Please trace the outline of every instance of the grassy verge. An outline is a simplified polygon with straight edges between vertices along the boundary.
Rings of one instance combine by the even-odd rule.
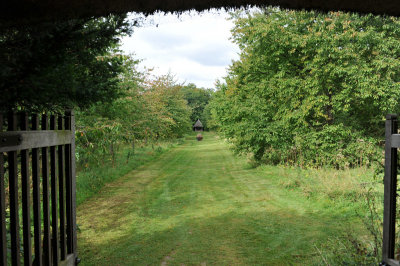
[[[100,163],[96,162],[96,164],[89,164],[89,167],[79,167],[77,173],[77,204],[80,204],[97,193],[104,185],[113,181],[125,175],[134,169],[146,163],[156,159],[163,153],[182,143],[182,138],[177,140],[166,141],[153,144],[143,145],[136,147],[134,153],[129,145],[120,146],[116,155],[114,166],[110,160],[105,160]]]
[[[312,201],[316,201],[322,204],[324,211],[329,213],[333,217],[339,217],[351,222],[351,227],[343,227],[342,231],[337,234],[329,236],[325,241],[315,248],[323,265],[375,265],[379,264],[381,257],[381,249],[383,202],[383,183],[379,181],[379,178],[374,177],[374,170],[367,168],[360,168],[343,170],[329,169],[303,169],[291,167],[274,167],[262,166],[268,172],[275,172],[281,177],[277,182],[280,186],[288,190],[297,192],[303,197],[307,198]]]
[[[204,133],[204,141],[198,142],[192,136],[181,145],[172,149],[107,186],[78,207],[79,249],[82,265],[272,265],[360,265],[369,263],[364,258],[368,256],[349,245],[372,242],[371,237],[363,222],[363,217],[367,212],[362,196],[364,192],[364,184],[371,181],[372,175],[368,169],[358,169],[345,171],[313,170],[268,166],[250,167],[245,158],[233,156],[224,142],[212,133]]]

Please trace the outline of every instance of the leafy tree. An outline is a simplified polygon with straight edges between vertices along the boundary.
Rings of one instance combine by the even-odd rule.
[[[192,111],[190,118],[193,124],[198,119],[202,120],[203,126],[207,128],[207,118],[204,111],[211,98],[213,92],[211,89],[197,88],[195,84],[191,83],[182,87],[183,95]]]
[[[152,77],[149,72],[137,72],[138,61],[129,56],[124,56],[123,71],[120,75],[119,85],[124,93],[118,99],[104,103],[98,103],[77,113],[77,148],[80,165],[97,164],[107,160],[114,162],[115,154],[122,143],[131,145],[133,153],[137,142],[152,143],[165,139],[172,139],[181,136],[190,130],[190,122],[189,118],[191,111],[183,97],[180,85],[176,83],[171,75]]]
[[[109,159],[114,163],[115,155],[118,150],[119,144],[123,142],[132,145],[133,152],[135,141],[143,137],[143,128],[140,126],[146,118],[142,115],[146,113],[145,103],[141,95],[142,87],[140,85],[143,79],[143,74],[136,70],[139,60],[135,60],[130,56],[123,56],[123,70],[119,76],[119,86],[123,94],[117,99],[102,103],[102,101],[92,105],[88,108],[78,110],[76,114],[77,122],[77,129],[76,133],[78,162],[87,167],[89,163],[93,163],[97,164]]]
[[[148,132],[152,137],[157,139],[162,138],[167,138],[180,137],[189,130],[191,125],[190,118],[191,111],[186,101],[182,92],[182,86],[176,82],[171,74],[156,77],[153,79],[149,78],[144,82],[145,88],[143,95],[146,102],[147,111],[149,115],[147,121],[149,123]]]
[[[0,36],[0,95],[0,105],[2,109],[16,108],[17,107],[38,110],[52,110],[75,106],[84,107],[99,101],[106,101],[117,98],[120,93],[118,82],[118,75],[122,70],[122,57],[115,55],[121,35],[130,34],[131,28],[124,15],[110,15],[102,18],[90,18],[65,21],[49,22],[16,28],[1,27]]]
[[[400,79],[400,42],[399,19],[391,17],[382,17],[370,15],[363,16],[347,13],[333,12],[326,14],[314,12],[280,10],[276,8],[269,8],[262,12],[249,15],[234,14],[233,40],[238,44],[241,50],[240,59],[232,64],[224,86],[220,87],[214,106],[222,131],[235,145],[238,151],[251,152],[258,161],[263,159],[275,163],[284,162],[314,165],[330,164],[336,166],[355,165],[377,153],[375,143],[382,135],[382,122],[385,114],[399,109]],[[365,151],[363,160],[360,156],[359,151]]]
[[[216,84],[216,91],[212,93],[212,96],[209,102],[205,108],[203,112],[203,116],[204,116],[207,123],[208,128],[212,130],[219,130],[223,132],[229,128],[220,128],[228,125],[228,123],[222,121],[225,119],[230,119],[227,115],[227,110],[224,108],[229,108],[228,105],[229,103],[225,101],[224,93],[226,90],[226,84],[217,79]]]

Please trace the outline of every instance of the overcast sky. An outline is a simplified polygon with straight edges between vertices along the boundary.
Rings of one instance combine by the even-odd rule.
[[[226,75],[226,69],[233,59],[238,59],[239,48],[230,41],[230,31],[234,24],[226,18],[230,17],[227,12],[219,10],[218,13],[214,11],[199,14],[195,12],[185,13],[179,16],[170,14],[164,15],[158,14],[148,17],[142,27],[134,28],[134,32],[131,37],[127,37],[122,40],[122,49],[126,54],[134,53],[137,59],[144,59],[141,65],[150,68],[155,67],[154,73],[158,75],[170,72],[175,75],[179,82],[194,83],[199,87],[214,88],[214,81]],[[131,18],[136,17],[132,13]]]

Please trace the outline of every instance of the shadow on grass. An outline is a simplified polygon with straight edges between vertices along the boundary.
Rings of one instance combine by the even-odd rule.
[[[282,265],[286,264],[309,265],[317,262],[314,244],[318,245],[330,236],[338,235],[344,226],[336,220],[318,215],[302,214],[277,210],[272,212],[264,210],[259,212],[227,212],[220,215],[208,217],[206,213],[187,215],[174,216],[167,219],[159,219],[156,215],[148,217],[142,217],[136,216],[131,222],[124,220],[129,224],[122,224],[116,220],[114,225],[107,223],[107,227],[93,224],[83,229],[79,236],[79,248],[82,265],[158,265],[167,260],[169,265],[202,265],[248,265]]]

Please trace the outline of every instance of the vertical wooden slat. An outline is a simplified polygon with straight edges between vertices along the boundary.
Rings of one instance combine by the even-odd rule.
[[[7,153],[8,157],[9,169],[9,180],[10,212],[10,225],[11,247],[11,255],[12,265],[20,265],[20,241],[19,230],[18,191],[17,153],[16,151],[12,151]],[[15,113],[10,113],[8,117],[8,131],[17,131],[17,119]]]
[[[388,259],[394,259],[395,241],[396,201],[397,172],[397,148],[392,148],[391,137],[392,134],[397,133],[398,128],[396,115],[387,115],[385,125],[385,162],[384,185],[384,206],[383,229],[383,235],[382,258],[384,262],[388,262]]]
[[[56,164],[56,147],[51,145],[50,150],[50,161],[51,183],[51,195],[52,223],[52,255],[53,265],[58,265],[59,261],[59,245],[58,222],[58,202],[57,191],[58,187],[57,183]],[[50,130],[55,130],[56,122],[56,117],[53,115],[51,115],[50,120]]]
[[[6,217],[5,196],[5,190],[4,169],[4,157],[3,153],[0,152],[0,217],[1,221],[0,228],[0,245],[1,243],[0,250],[0,265],[7,265],[7,248],[6,227]],[[0,132],[2,132],[3,128],[3,116],[4,115],[0,114]]]
[[[76,214],[76,174],[75,169],[76,171],[75,146],[75,118],[73,110],[71,110],[67,113],[70,117],[70,122],[72,134],[71,145],[71,149],[70,153],[71,165],[70,169],[71,171],[70,175],[71,181],[70,179],[71,189],[71,198],[72,220],[72,229],[71,229],[73,233],[73,247],[72,247],[74,255],[76,262],[79,262],[78,256],[77,241],[77,237]]]
[[[24,265],[32,265],[32,257],[31,234],[31,217],[30,206],[31,202],[30,195],[30,185],[29,162],[29,150],[21,150],[21,178],[22,190],[21,188],[22,196],[22,207],[23,229]],[[21,113],[21,130],[28,130],[28,117],[26,113]]]
[[[41,230],[41,212],[40,203],[41,205],[40,196],[40,180],[39,153],[39,149],[35,147],[32,151],[32,177],[33,199],[34,233],[34,238],[35,256],[34,265],[42,265],[42,251]],[[39,130],[39,119],[37,114],[32,116],[32,130]]]
[[[58,174],[59,180],[58,178],[59,184],[59,209],[60,231],[60,250],[61,260],[65,260],[66,256],[66,239],[65,216],[65,204],[64,181],[64,174],[65,170],[64,159],[64,145],[59,145],[58,148]],[[64,121],[63,116],[60,115],[58,118],[58,130],[63,130],[64,126],[63,119]]]
[[[72,175],[71,166],[72,168],[71,161],[71,144],[67,144],[65,147],[65,166],[66,174],[65,172],[66,198],[66,219],[67,241],[67,253],[69,254],[73,253],[73,235],[74,235],[73,231],[72,208],[72,200],[71,179],[72,181],[71,173]],[[67,111],[65,119],[65,130],[71,130],[71,112]]]
[[[50,202],[49,179],[49,166],[48,147],[44,147],[42,150],[42,178],[43,200],[43,265],[51,265],[51,243],[50,220]],[[48,130],[48,119],[47,115],[42,115],[41,128],[43,130]]]
[[[42,148],[43,228],[43,243],[42,245],[40,193],[40,161],[38,148],[32,148],[32,178],[34,241],[35,259],[32,263],[31,207],[29,157],[29,150],[21,150],[21,184],[23,231],[24,265],[58,265],[60,261],[65,259],[67,254],[73,253],[77,259],[76,236],[75,153],[74,135],[72,134],[71,144],[50,147],[50,170],[49,167],[48,148]],[[12,265],[20,265],[20,235],[18,196],[19,196],[18,163],[17,151],[8,152],[9,172],[10,210],[11,260]],[[0,211],[1,218],[0,236],[2,241],[0,249],[1,260],[0,265],[7,265],[7,239],[5,217],[5,208],[4,155],[0,153],[0,194],[1,198]],[[68,112],[68,119],[58,118],[58,130],[66,129],[75,132],[73,113]],[[17,118],[13,112],[9,117],[9,131],[17,131]],[[24,113],[21,117],[21,130],[28,130],[28,116]],[[36,114],[32,118],[32,130],[38,130],[39,119]],[[50,129],[55,131],[57,119],[53,115],[50,120]],[[47,116],[43,115],[42,120],[42,130],[48,130]],[[0,132],[3,124],[2,117],[0,115]],[[51,180],[51,188],[49,185]]]

